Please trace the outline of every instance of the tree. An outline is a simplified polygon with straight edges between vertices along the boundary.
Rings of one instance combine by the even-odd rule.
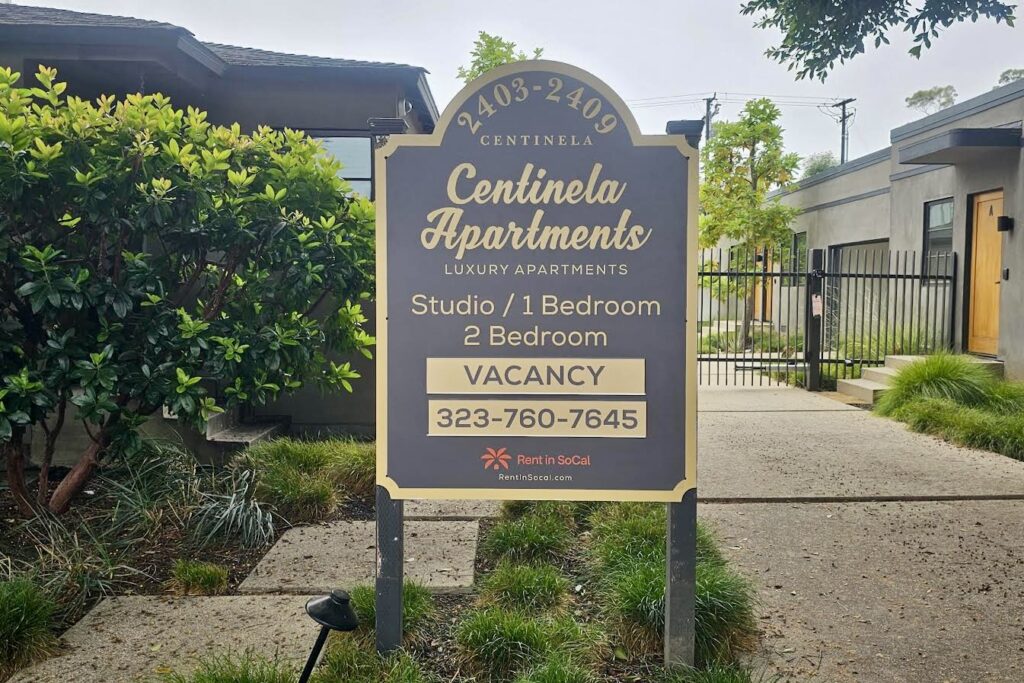
[[[958,93],[952,85],[936,86],[932,88],[917,91],[904,100],[908,108],[915,109],[927,115],[949,107],[955,103]]]
[[[889,43],[889,32],[899,28],[913,35],[914,44],[908,52],[918,59],[924,48],[930,48],[934,38],[955,23],[967,20],[976,21],[982,17],[1013,26],[1015,4],[993,0],[869,0],[858,2],[839,0],[747,0],[740,9],[744,15],[756,15],[756,26],[763,29],[778,29],[783,35],[781,42],[765,52],[769,57],[796,70],[797,79],[808,77],[824,80],[833,69],[837,61],[841,64],[865,51],[865,42],[872,39],[875,47]]]
[[[1018,68],[1011,68],[1013,69],[1008,69],[1002,72],[999,78],[998,85],[1001,86],[1006,85],[1024,79],[1024,69]]]
[[[810,177],[839,165],[839,162],[832,151],[828,151],[810,154],[804,161],[802,179]]]
[[[531,57],[521,50],[517,52],[515,43],[503,39],[499,36],[480,31],[471,54],[472,59],[469,67],[459,67],[457,77],[466,83],[470,82],[493,68],[506,64],[529,59],[539,59],[543,52],[543,48],[535,48]]]
[[[310,382],[350,391],[356,374],[347,363],[331,361],[332,352],[369,352],[372,344],[359,303],[372,290],[373,233],[371,204],[351,195],[335,161],[302,132],[261,128],[252,134],[209,124],[203,111],[174,109],[164,95],[132,95],[120,101],[105,96],[92,103],[62,96],[66,84],[55,81],[56,70],[40,68],[35,89],[14,87],[20,74],[0,69],[0,392],[0,446],[5,457],[9,486],[24,514],[35,504],[63,513],[105,457],[137,447],[139,426],[165,405],[185,423],[200,427],[212,415],[243,403],[261,403]],[[89,435],[91,443],[47,501],[47,475],[57,439],[72,411]],[[34,428],[46,434],[40,482],[34,501],[24,482],[27,431]]]
[[[736,251],[752,261],[754,256],[785,244],[791,235],[790,225],[799,211],[781,203],[778,196],[769,197],[770,191],[785,188],[792,182],[800,162],[798,155],[784,152],[780,109],[767,98],[747,101],[737,121],[715,123],[714,134],[701,151],[703,172],[700,194],[702,213],[699,226],[701,247],[710,247],[725,239],[736,245]],[[754,311],[753,278],[728,278],[726,294],[746,299],[741,339],[744,347],[750,338],[750,324]]]

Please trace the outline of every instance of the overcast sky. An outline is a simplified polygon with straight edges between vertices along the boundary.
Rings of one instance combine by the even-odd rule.
[[[796,81],[790,72],[762,55],[778,36],[752,27],[752,18],[739,15],[740,0],[632,0],[612,3],[605,0],[516,0],[509,2],[474,0],[392,0],[385,2],[338,0],[88,0],[22,2],[14,4],[41,5],[166,21],[188,28],[201,40],[315,55],[410,63],[429,69],[429,83],[441,110],[462,86],[455,76],[458,65],[466,63],[478,30],[496,33],[528,50],[543,46],[545,58],[571,63],[595,74],[615,89],[630,104],[644,132],[663,132],[665,120],[703,117],[703,94],[714,90],[725,99],[719,116],[734,117],[745,99],[754,93],[798,99],[811,105],[783,105],[787,147],[803,155],[828,149],[838,153],[839,126],[813,103],[841,97],[857,97],[850,141],[851,158],[887,146],[889,129],[921,116],[905,107],[904,98],[917,89],[938,85],[954,85],[962,100],[992,89],[1004,68],[1024,67],[1024,29],[984,22],[954,26],[918,61],[906,54],[911,42],[901,33],[891,36],[893,45],[869,52],[836,69],[825,83]],[[682,95],[669,106],[650,106],[651,99]]]

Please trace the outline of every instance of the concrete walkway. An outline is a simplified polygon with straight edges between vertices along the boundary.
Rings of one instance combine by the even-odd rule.
[[[971,683],[1024,681],[1024,464],[999,455],[959,448],[906,430],[904,426],[830,399],[794,389],[701,390],[699,498],[699,514],[717,530],[728,554],[758,587],[769,669],[792,681],[850,681]]]

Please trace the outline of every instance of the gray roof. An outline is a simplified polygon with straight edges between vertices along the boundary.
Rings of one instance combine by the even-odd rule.
[[[250,67],[397,68],[424,70],[419,67],[403,64],[301,55],[199,41],[187,29],[169,23],[132,18],[41,7],[0,4],[0,25],[99,28],[146,29],[159,29],[177,31],[186,34],[231,66]]]
[[[202,43],[225,62],[235,66],[278,67],[315,67],[336,68],[340,67],[395,68],[416,69],[421,68],[405,64],[386,62],[377,62],[276,52],[253,48],[204,42]]]
[[[3,4],[0,7],[0,24],[17,25],[77,26],[88,27],[129,28],[157,28],[185,30],[180,27],[167,23],[134,18],[81,12],[51,8]]]

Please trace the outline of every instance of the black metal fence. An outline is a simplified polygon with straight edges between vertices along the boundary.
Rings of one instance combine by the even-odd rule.
[[[883,364],[885,356],[926,354],[951,347],[953,335],[953,302],[957,271],[956,254],[889,250],[886,245],[865,245],[824,250],[792,249],[703,249],[699,262],[698,359],[701,385],[789,385],[831,389],[838,379],[859,377],[863,367]]]

